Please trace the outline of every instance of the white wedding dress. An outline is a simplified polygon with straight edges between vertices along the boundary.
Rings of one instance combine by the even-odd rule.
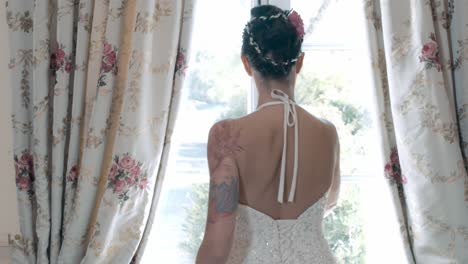
[[[324,237],[322,227],[322,221],[327,202],[327,194],[325,194],[306,210],[296,219],[288,219],[276,220],[265,214],[245,205],[239,204],[233,243],[227,263],[232,264],[304,264],[335,264],[336,262]],[[287,202],[294,202],[297,177],[297,159],[298,139],[297,116],[294,102],[284,93],[278,90],[272,90],[272,97],[281,101],[267,103],[259,107],[258,110],[266,106],[284,104],[284,129],[283,152],[278,197],[278,202],[283,203],[285,171],[287,127],[295,126],[295,150],[293,180]]]

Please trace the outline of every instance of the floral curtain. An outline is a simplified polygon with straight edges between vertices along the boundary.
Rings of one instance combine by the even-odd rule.
[[[378,121],[386,163],[384,169],[392,190],[409,263],[468,263],[468,179],[467,174],[468,118],[468,19],[466,15],[468,5],[467,1],[439,0],[409,1],[405,0],[364,0],[373,72],[374,89],[378,114]]]
[[[6,2],[7,18],[11,48],[9,65],[11,77],[13,102],[14,157],[21,232],[13,241],[13,263],[128,263],[139,260],[140,256],[136,253],[141,244],[151,212],[157,202],[178,105],[187,59],[190,37],[194,0],[15,0]]]

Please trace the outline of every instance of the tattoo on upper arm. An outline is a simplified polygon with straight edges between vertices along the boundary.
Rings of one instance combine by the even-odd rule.
[[[242,147],[239,145],[240,129],[234,130],[229,122],[225,121],[219,123],[214,126],[210,132],[208,148],[208,158],[210,165],[210,172],[213,173],[221,164],[222,160],[228,157],[233,155],[237,152],[242,150]]]
[[[239,178],[234,156],[236,152],[243,150],[239,143],[240,130],[234,130],[232,126],[231,122],[224,121],[215,125],[210,132],[208,147],[208,158],[211,178],[210,183],[209,208],[208,223],[214,223],[220,218],[232,215],[237,209],[239,194]]]
[[[232,176],[227,177],[227,181],[224,181],[220,183],[214,183],[210,184],[210,201],[213,205],[214,213],[214,218],[216,218],[230,215],[230,214],[234,213],[237,208],[238,204],[239,191],[238,188],[238,177]],[[215,221],[217,219],[210,219]]]

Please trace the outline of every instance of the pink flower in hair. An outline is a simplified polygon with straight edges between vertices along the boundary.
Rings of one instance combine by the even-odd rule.
[[[299,38],[303,39],[304,35],[305,35],[304,26],[303,20],[297,12],[293,10],[289,15],[288,17],[289,21],[293,24],[299,37]]]

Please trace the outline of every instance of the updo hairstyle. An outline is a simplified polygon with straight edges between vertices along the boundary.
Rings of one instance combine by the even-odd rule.
[[[282,79],[288,76],[297,59],[301,52],[302,39],[292,22],[288,18],[290,11],[285,11],[275,6],[269,5],[261,5],[251,9],[251,19],[244,28],[243,35],[242,54],[246,56],[251,66],[265,78],[276,79]]]

